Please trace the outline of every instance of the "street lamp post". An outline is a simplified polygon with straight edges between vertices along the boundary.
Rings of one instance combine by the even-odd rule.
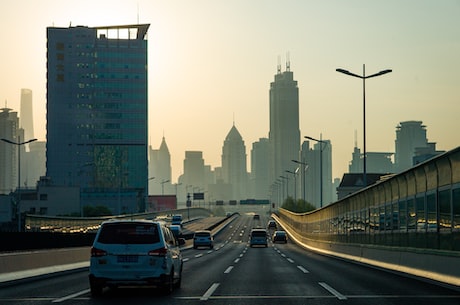
[[[283,175],[279,176],[280,178],[285,179],[286,179],[286,200],[289,196],[289,184],[288,186],[289,182],[289,178],[285,176],[281,176]]]
[[[18,232],[22,231],[21,224],[21,220],[20,201],[21,199],[20,194],[20,190],[21,178],[20,180],[21,166],[20,157],[21,155],[20,150],[20,146],[38,140],[36,139],[31,139],[27,141],[23,142],[20,142],[20,136],[18,136],[18,142],[11,141],[7,139],[3,138],[1,140],[7,143],[12,144],[17,146],[18,152],[18,177],[17,202],[16,206],[17,210],[18,222]]]
[[[336,71],[347,75],[359,78],[363,80],[363,179],[364,187],[368,186],[367,185],[366,161],[366,109],[365,86],[365,81],[366,79],[386,74],[392,72],[392,70],[390,69],[383,70],[377,73],[367,76],[366,77],[365,70],[365,66],[363,63],[363,76],[352,73],[347,70],[341,69],[340,68],[336,69]]]
[[[168,180],[164,180],[161,182],[162,190],[162,197],[164,194],[164,184],[170,182],[169,178]]]
[[[296,160],[290,160],[293,162],[304,166],[302,172],[302,196],[304,201],[306,201],[305,186],[305,177],[306,171],[308,167],[308,165],[307,163]]]
[[[307,136],[304,137],[306,138],[315,141],[319,143],[320,143],[320,207],[324,206],[323,205],[323,162],[322,158],[323,154],[323,144],[327,144],[327,142],[320,140]]]
[[[294,199],[296,203],[297,201],[297,196],[296,191],[297,187],[296,180],[296,172],[291,171],[287,170],[286,171],[286,172],[292,174],[294,178]]]

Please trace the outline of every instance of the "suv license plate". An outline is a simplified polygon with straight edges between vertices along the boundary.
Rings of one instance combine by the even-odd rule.
[[[120,263],[137,263],[138,261],[138,256],[136,255],[121,255],[117,256],[117,262]]]

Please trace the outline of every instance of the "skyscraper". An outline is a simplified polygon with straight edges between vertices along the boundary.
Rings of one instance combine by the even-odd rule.
[[[260,138],[258,142],[254,142],[252,145],[251,156],[251,184],[253,191],[250,198],[261,199],[269,199],[269,187],[270,183],[269,176],[269,167],[266,165],[270,164],[269,159],[269,146],[269,140],[266,138]]]
[[[32,94],[32,90],[28,89],[21,89],[20,110],[20,127],[24,129],[24,141],[26,141],[34,138],[33,114]]]
[[[206,186],[205,183],[205,166],[203,157],[203,153],[200,151],[185,151],[184,168],[184,172],[180,182],[185,185],[186,191],[190,193],[198,192],[203,191]]]
[[[151,194],[161,194],[164,190],[166,186],[169,192],[169,187],[171,184],[171,175],[172,171],[171,166],[171,158],[169,150],[164,137],[163,136],[159,149],[155,150],[151,149],[150,152],[149,173],[149,177],[155,177],[149,180],[149,189]]]
[[[310,148],[310,144],[309,141],[305,141],[302,145],[302,158],[308,165],[308,169],[305,174],[306,186],[306,200],[318,208],[326,205],[332,202],[332,197],[333,193],[332,186],[332,148],[331,141],[327,140],[322,140],[322,142],[317,142],[313,144],[313,148]]]
[[[17,173],[18,175],[17,166],[17,149],[23,146],[12,145],[3,141],[0,141],[0,167],[1,171],[0,178],[0,194],[8,194],[14,190],[17,186]],[[18,138],[19,126],[19,120],[16,112],[12,112],[10,108],[5,107],[0,109],[0,138],[4,138],[16,142]]]
[[[248,181],[246,148],[241,135],[234,124],[226,136],[222,150],[222,170],[224,181],[232,186],[232,196],[231,200],[238,200],[247,199]]]
[[[147,176],[148,172],[147,149],[147,43],[146,36],[149,24],[96,27],[93,28],[81,26],[65,28],[47,27],[47,174],[56,185],[79,185],[87,195],[97,191],[108,197],[113,196],[119,199],[106,202],[117,202],[112,208],[116,214],[124,209],[134,211],[133,203],[125,203],[125,190],[136,193],[138,208],[143,211],[144,198],[147,194]],[[101,204],[100,194],[91,200],[96,204]]]
[[[271,155],[271,166],[270,170],[271,174],[271,179],[270,183],[274,183],[279,177],[286,174],[285,171],[290,170],[294,167],[292,160],[298,160],[299,156],[300,146],[299,113],[299,93],[297,83],[293,78],[293,72],[290,71],[290,63],[287,62],[285,72],[281,72],[281,68],[279,65],[275,80],[270,85],[270,125],[269,136]],[[290,181],[291,187],[291,191],[294,185],[294,181]]]
[[[413,160],[416,150],[416,148],[423,148],[427,147],[428,142],[426,136],[426,126],[422,125],[422,121],[407,121],[399,123],[401,124],[396,127],[395,154],[395,163],[396,173],[403,171],[410,168],[414,165]]]

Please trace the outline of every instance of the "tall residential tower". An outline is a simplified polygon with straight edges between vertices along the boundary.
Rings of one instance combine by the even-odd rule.
[[[47,174],[55,185],[82,186],[84,204],[107,205],[114,213],[133,212],[143,209],[147,192],[148,167],[147,148],[147,43],[146,36],[149,24],[96,27],[87,27],[81,26],[65,28],[51,27],[47,28]]]

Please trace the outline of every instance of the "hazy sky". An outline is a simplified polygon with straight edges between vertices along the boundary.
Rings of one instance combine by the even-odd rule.
[[[3,108],[5,99],[9,108],[19,111],[20,88],[33,89],[35,138],[46,140],[46,26],[67,27],[71,25],[96,26],[149,23],[149,143],[157,150],[164,134],[171,154],[174,183],[181,173],[186,149],[203,151],[205,162],[213,168],[221,165],[222,144],[234,121],[245,142],[249,169],[251,144],[262,137],[269,137],[269,87],[275,76],[279,57],[285,71],[286,53],[290,54],[291,69],[299,85],[301,135],[331,140],[333,152],[333,177],[341,177],[348,169],[357,133],[357,145],[362,148],[363,121],[362,114],[362,80],[335,72],[335,68],[343,68],[360,75],[364,63],[368,75],[386,69],[393,69],[392,73],[366,81],[367,135],[367,151],[394,152],[395,128],[401,121],[420,120],[427,126],[428,141],[437,142],[438,150],[450,150],[460,145],[460,1],[407,0],[381,1],[237,0],[106,0],[0,0],[1,63],[0,84],[0,100]]]

